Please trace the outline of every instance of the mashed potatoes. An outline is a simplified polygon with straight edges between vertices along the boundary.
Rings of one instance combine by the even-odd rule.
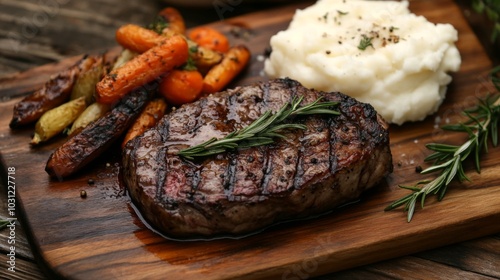
[[[449,24],[432,24],[423,17],[410,13],[407,1],[320,0],[313,6],[297,11],[288,29],[273,36],[271,40],[272,53],[265,63],[265,72],[270,77],[289,77],[297,80],[307,87],[325,91],[340,91],[364,102],[370,103],[388,122],[399,124],[404,122],[421,120],[436,111],[444,98],[447,84],[451,83],[451,77],[446,73],[458,70],[461,62],[460,54],[454,44],[457,39],[457,31]]]

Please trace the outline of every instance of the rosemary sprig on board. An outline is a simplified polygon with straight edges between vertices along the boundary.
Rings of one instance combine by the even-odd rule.
[[[299,106],[303,99],[303,96],[299,97],[295,97],[291,102],[284,105],[273,115],[269,110],[249,125],[240,130],[231,133],[221,139],[213,138],[201,144],[179,151],[178,155],[188,159],[192,160],[196,157],[202,157],[221,153],[239,148],[245,148],[270,144],[273,143],[275,138],[284,138],[280,131],[287,129],[306,129],[305,125],[297,123],[289,123],[285,121],[294,116],[318,114],[326,114],[337,115],[340,113],[330,108],[338,104],[338,102],[321,102],[322,97],[309,104],[304,106]]]
[[[9,226],[10,222],[11,221],[5,220],[2,218],[0,218],[0,230],[1,230],[7,227],[8,224]]]
[[[413,192],[395,201],[384,209],[388,211],[404,205],[407,212],[407,221],[410,222],[413,216],[417,202],[420,198],[421,207],[423,208],[427,195],[432,194],[438,194],[438,202],[444,198],[448,185],[455,179],[461,182],[469,180],[464,171],[463,162],[472,157],[474,160],[476,171],[480,173],[480,153],[488,151],[488,142],[490,139],[493,146],[498,146],[498,127],[500,120],[500,96],[498,93],[479,100],[478,104],[475,108],[464,110],[464,114],[467,116],[468,120],[464,123],[442,126],[444,130],[468,133],[468,139],[463,144],[458,146],[454,145],[431,143],[425,146],[434,152],[424,160],[432,162],[434,165],[420,172],[424,174],[440,171],[440,175],[434,179],[429,181],[420,181],[414,186],[399,186]],[[500,66],[493,69],[491,77],[493,83],[496,89],[500,92],[500,79],[497,75],[500,71]]]
[[[495,42],[499,38],[500,34],[500,1],[496,0],[472,0],[471,4],[474,11],[480,14],[485,14],[491,20],[493,24],[492,33],[490,38],[491,42]]]

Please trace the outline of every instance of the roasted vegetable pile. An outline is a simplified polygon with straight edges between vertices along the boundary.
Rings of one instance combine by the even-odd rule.
[[[156,19],[147,27],[130,24],[120,27],[116,32],[116,40],[123,48],[118,57],[111,59],[104,55],[87,55],[74,65],[50,79],[38,90],[27,96],[15,105],[10,127],[14,129],[35,123],[35,131],[31,144],[37,146],[57,135],[64,134],[68,135],[67,141],[55,150],[47,162],[46,171],[52,176],[61,179],[72,175],[101,154],[115,141],[122,139],[122,146],[156,124],[168,110],[168,105],[179,106],[196,100],[202,96],[221,90],[245,68],[251,56],[249,50],[243,45],[231,46],[227,37],[217,30],[207,27],[195,27],[188,33],[182,16],[176,9],[169,7],[159,12]]]

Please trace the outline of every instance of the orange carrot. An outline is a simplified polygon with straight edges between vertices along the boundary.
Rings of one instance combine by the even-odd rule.
[[[188,38],[195,42],[199,45],[212,50],[217,51],[224,53],[228,51],[230,46],[228,38],[223,34],[213,28],[201,26],[200,27],[196,27],[192,29],[189,33]]]
[[[160,35],[153,31],[133,24],[128,24],[119,28],[116,33],[116,39],[120,45],[121,45],[125,48],[137,53],[142,53],[155,46],[167,38],[175,35],[164,34]],[[210,68],[222,60],[222,55],[218,52],[197,45],[194,41],[188,40],[188,44],[191,50],[190,55],[197,67],[204,73]]]
[[[173,69],[182,65],[187,61],[189,52],[186,40],[180,36],[173,36],[158,45],[139,55],[126,63],[122,66],[112,71],[103,78],[96,86],[96,102],[107,104],[112,104],[116,102],[133,89],[143,85],[152,81],[161,75]]]
[[[127,142],[144,133],[148,129],[152,127],[158,123],[165,113],[167,106],[167,104],[163,98],[158,98],[154,100],[149,101],[141,113],[131,126],[128,131],[122,143],[122,149],[126,144]]]
[[[165,31],[169,30],[174,32],[177,34],[184,34],[186,29],[184,20],[182,16],[178,10],[174,8],[170,7],[168,7],[160,11],[158,15],[164,18],[167,24],[167,28],[163,30]]]
[[[206,94],[217,92],[221,90],[228,85],[230,81],[240,73],[248,63],[250,59],[250,52],[246,47],[242,45],[237,45],[239,46],[232,47],[226,54],[222,61],[218,64],[211,68],[204,78],[203,87],[203,93]]]
[[[160,43],[164,38],[154,31],[149,29],[144,28],[137,25],[132,24],[128,24],[120,27],[116,32],[116,39],[119,44],[125,48],[138,53],[142,53],[146,51]]]
[[[201,74],[197,71],[193,70],[173,70],[163,78],[161,82],[159,87],[159,91],[168,102],[176,105],[180,105],[194,101],[200,96],[203,85],[203,78]]]

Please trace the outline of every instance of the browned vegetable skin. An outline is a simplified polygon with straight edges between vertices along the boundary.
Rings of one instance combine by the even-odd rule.
[[[128,131],[122,143],[122,149],[126,144],[127,142],[144,133],[148,129],[154,126],[164,115],[167,108],[167,104],[163,98],[158,98],[154,100],[149,101],[139,116],[134,122]]]
[[[61,105],[44,113],[37,122],[35,126],[35,132],[31,144],[35,145],[46,141],[60,133],[69,125],[85,110],[86,106],[84,97],[80,97],[80,98],[72,100]]]
[[[45,168],[46,172],[51,176],[61,180],[73,174],[85,166],[104,152],[115,141],[125,133],[128,128],[142,110],[152,94],[145,87],[141,87],[134,90],[123,98],[111,111],[99,119],[85,127],[82,131],[71,138],[51,154]]]
[[[114,104],[133,89],[151,82],[163,74],[173,69],[182,65],[187,61],[189,53],[188,45],[185,39],[181,36],[177,35],[166,39],[160,44],[137,56],[111,72],[102,79],[96,86],[96,101],[100,103],[110,104]]]
[[[46,112],[66,102],[69,98],[76,80],[80,72],[88,70],[93,64],[95,62],[95,58],[86,56],[74,65],[50,79],[39,89],[24,98],[14,106],[13,117],[9,125],[11,128],[15,128],[35,122]]]
[[[96,84],[100,81],[107,70],[107,66],[104,60],[104,55],[99,57],[95,57],[94,62],[86,71],[81,71],[76,80],[71,94],[70,99],[73,100],[83,96],[85,99],[87,106],[93,103],[94,99],[95,92],[95,88]]]
[[[116,41],[127,50],[137,53],[143,53],[159,44],[167,38],[174,36],[176,33],[160,35],[153,31],[134,24],[128,24],[120,27],[116,33]],[[186,38],[190,50],[189,54],[196,66],[201,72],[205,72],[213,66],[221,62],[223,57],[221,53],[209,49],[198,45],[194,42]]]
[[[94,102],[85,109],[72,124],[71,129],[67,131],[67,135],[71,137],[79,133],[81,130],[94,121],[95,121],[105,115],[111,109],[110,105]]]
[[[116,32],[115,36],[116,40],[120,45],[129,50],[135,52],[139,53],[143,53],[162,42],[162,40],[165,40],[165,37],[160,35],[154,31],[134,24],[127,24],[120,27]]]
[[[246,66],[251,58],[251,54],[247,47],[243,45],[236,45],[238,46],[231,47],[224,57],[222,61],[218,64],[211,68],[204,78],[203,93],[206,94],[214,93],[220,91],[230,83]]]
[[[197,45],[193,41],[187,40],[191,50],[190,55],[194,63],[198,69],[201,73],[205,73],[209,71],[213,67],[221,62],[223,58],[223,55],[217,52]]]

